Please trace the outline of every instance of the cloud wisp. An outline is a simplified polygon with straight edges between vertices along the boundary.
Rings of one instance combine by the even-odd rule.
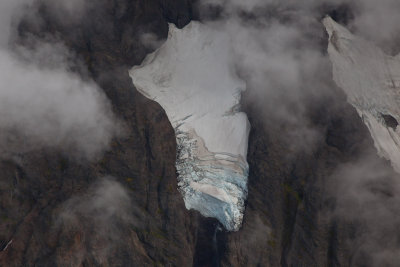
[[[394,53],[399,50],[400,17],[396,15],[400,9],[400,2],[392,0],[377,1],[369,0],[328,0],[322,1],[312,0],[296,1],[260,0],[244,1],[208,0],[202,4],[206,24],[229,34],[234,53],[232,68],[246,81],[248,89],[244,98],[245,104],[250,105],[262,119],[268,132],[277,133],[291,154],[299,152],[314,151],[320,143],[325,141],[326,130],[324,125],[317,125],[313,122],[312,113],[332,101],[332,95],[338,93],[332,80],[332,69],[326,53],[326,34],[321,23],[326,11],[341,7],[347,8],[350,15],[346,22],[352,31],[375,43],[387,51]],[[354,263],[376,266],[395,266],[399,261],[398,254],[400,247],[396,231],[399,225],[398,214],[400,179],[391,168],[376,156],[376,151],[371,151],[365,148],[366,153],[345,164],[341,164],[331,177],[327,177],[329,192],[334,198],[337,204],[334,213],[339,220],[359,225],[356,236],[348,241],[349,248],[355,248],[352,252]]]
[[[396,266],[400,260],[400,251],[399,236],[396,232],[400,225],[399,207],[400,199],[400,177],[390,167],[388,163],[378,159],[372,150],[368,152],[364,156],[349,162],[340,165],[333,175],[329,178],[327,186],[330,196],[335,199],[335,206],[332,215],[340,221],[356,226],[354,229],[353,237],[348,238],[346,241],[352,255],[352,264],[359,266]]]
[[[0,49],[0,129],[2,133],[0,140],[0,147],[3,157],[39,148],[56,148],[80,158],[93,159],[100,155],[107,147],[110,141],[119,132],[120,124],[113,114],[110,103],[100,88],[86,76],[84,72],[77,73],[72,70],[77,68],[84,69],[78,58],[57,40],[41,40],[30,37],[29,47],[22,47],[12,43],[11,36],[16,35],[16,30],[18,14],[22,14],[23,7],[32,7],[32,1],[25,0],[15,1],[7,0],[0,3],[1,30]]]
[[[53,230],[58,231],[67,238],[71,238],[71,235],[76,234],[80,238],[75,238],[75,242],[72,247],[68,248],[75,256],[71,259],[74,266],[78,266],[86,260],[93,257],[98,264],[105,264],[109,258],[118,246],[127,246],[124,240],[127,234],[124,229],[135,227],[139,227],[141,224],[139,217],[143,217],[139,208],[133,206],[129,194],[123,186],[111,177],[104,177],[93,183],[85,194],[74,196],[65,202],[60,208],[60,212],[56,214],[55,222]],[[61,264],[64,258],[60,254],[59,260]],[[60,253],[64,253],[61,249]]]

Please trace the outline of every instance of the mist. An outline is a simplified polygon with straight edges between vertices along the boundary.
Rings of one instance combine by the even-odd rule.
[[[248,90],[243,97],[243,106],[253,108],[260,117],[269,133],[275,133],[287,148],[288,156],[298,153],[313,153],[324,140],[326,128],[322,125],[316,125],[311,115],[329,102],[333,94],[337,93],[331,77],[331,66],[326,54],[326,34],[320,22],[328,11],[343,6],[351,10],[347,25],[354,33],[372,41],[391,54],[396,54],[399,50],[400,3],[396,0],[301,0],[256,0],[208,0],[202,2],[204,23],[213,28],[228,33],[230,40],[228,45],[233,51],[231,69],[246,82]],[[107,149],[111,140],[120,133],[120,123],[113,113],[109,101],[95,82],[90,79],[84,64],[55,37],[40,39],[32,37],[24,42],[29,46],[16,45],[14,38],[17,33],[18,18],[24,14],[24,10],[32,8],[33,0],[3,0],[0,4],[0,116],[0,154],[7,158],[29,151],[47,148],[57,149],[75,158],[96,159]],[[400,223],[399,212],[400,178],[387,163],[377,158],[376,151],[366,150],[364,155],[342,164],[326,180],[326,187],[335,204],[329,215],[349,224],[360,225],[354,238],[347,240],[349,248],[353,248],[354,263],[367,264],[374,266],[393,266],[400,261],[399,255],[400,245],[396,233]],[[67,233],[72,230],[82,231],[83,238],[92,246],[91,239],[104,240],[104,246],[98,249],[74,251],[78,265],[89,254],[95,253],[94,258],[101,264],[113,250],[122,234],[117,226],[121,223],[137,226],[139,220],[131,214],[135,210],[125,189],[112,178],[105,178],[94,184],[87,193],[73,197],[60,207],[60,213],[56,215],[56,227]],[[89,3],[83,0],[65,1],[45,0],[45,4],[54,16],[72,23],[84,15]],[[255,220],[252,226],[255,230],[251,235],[249,251],[259,238],[259,231],[269,232],[269,227],[259,220]],[[153,34],[143,34],[138,40],[153,50],[162,44]],[[217,17],[205,13],[218,9]]]
[[[127,234],[122,229],[137,227],[141,227],[141,212],[138,207],[135,207],[126,189],[112,177],[103,177],[94,182],[85,193],[74,196],[61,205],[58,212],[55,216],[53,228],[54,231],[61,231],[61,235],[69,236],[72,234],[78,234],[79,238],[78,247],[72,247],[70,253],[74,254],[72,266],[79,266],[90,258],[94,258],[98,264],[106,264],[108,258],[116,250],[118,246],[126,246],[123,241]],[[60,262],[63,262],[62,255],[63,251],[58,251],[60,254]],[[64,264],[70,264],[69,262]]]
[[[9,0],[0,2],[1,33],[0,31],[0,128],[3,134],[0,139],[0,149],[3,157],[10,157],[29,151],[45,148],[57,149],[79,159],[96,159],[107,147],[112,138],[120,132],[120,123],[113,113],[110,103],[102,91],[88,76],[83,63],[59,41],[55,37],[40,39],[30,36],[24,42],[24,46],[16,43],[14,38],[17,34],[18,19],[28,10],[32,15],[34,11],[33,1],[23,0],[18,1]],[[81,1],[74,1],[65,6],[69,10],[79,10]]]
[[[319,108],[315,106],[325,101],[332,93],[330,89],[332,82],[328,79],[330,75],[330,67],[329,62],[320,46],[325,35],[319,20],[319,14],[310,14],[309,8],[296,10],[297,3],[286,3],[254,1],[244,3],[237,1],[230,2],[222,1],[217,1],[216,5],[222,7],[221,17],[205,22],[211,27],[228,33],[230,37],[230,44],[234,53],[234,62],[232,67],[237,73],[239,77],[246,81],[248,90],[243,94],[243,104],[257,110],[257,114],[262,117],[269,132],[277,132],[290,151],[294,153],[307,151],[311,152],[321,141],[321,129],[313,125],[309,117],[310,109]],[[210,9],[210,4],[204,7],[205,12]]]
[[[396,231],[400,226],[399,208],[400,198],[400,176],[392,170],[389,163],[378,159],[374,151],[363,151],[366,153],[361,157],[340,165],[333,175],[328,179],[327,184],[328,191],[331,197],[335,198],[335,207],[330,215],[343,222],[355,226],[354,237],[347,240],[350,249],[353,256],[352,262],[356,265],[369,266],[397,266],[400,259],[400,251],[399,236]]]
[[[333,95],[339,92],[332,79],[332,69],[326,53],[326,34],[320,20],[331,11],[341,7],[348,12],[342,22],[355,33],[376,44],[389,53],[396,54],[399,50],[400,16],[400,2],[391,0],[379,1],[366,0],[286,1],[227,1],[210,0],[203,3],[202,8],[204,22],[214,28],[228,33],[231,39],[230,45],[234,52],[234,63],[232,67],[247,84],[247,89],[241,105],[256,111],[269,135],[275,135],[287,148],[289,156],[298,153],[311,153],[317,149],[326,135],[326,126],[315,123],[313,116],[326,106],[332,105]],[[352,255],[351,264],[366,266],[396,266],[400,261],[399,254],[400,250],[399,237],[395,234],[399,226],[399,200],[400,178],[393,170],[388,163],[378,157],[377,152],[366,147],[357,157],[345,163],[341,163],[331,176],[322,178],[326,183],[324,188],[334,200],[335,206],[326,216],[332,216],[345,224],[356,227],[355,237],[346,239],[346,246]],[[341,112],[336,108],[332,108],[336,112]]]

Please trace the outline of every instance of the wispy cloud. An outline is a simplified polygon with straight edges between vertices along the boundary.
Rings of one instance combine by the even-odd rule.
[[[100,88],[86,75],[85,71],[75,72],[76,69],[83,70],[85,69],[79,59],[57,40],[52,39],[40,40],[30,36],[26,43],[30,45],[22,47],[12,43],[10,37],[15,34],[17,24],[14,20],[27,7],[31,7],[32,1],[24,0],[15,1],[7,0],[0,3],[1,30],[0,35],[0,129],[2,133],[0,140],[0,147],[3,157],[33,149],[47,147],[59,149],[65,152],[71,153],[75,156],[91,159],[99,155],[108,145],[112,137],[119,132],[119,123],[113,114],[108,100]]]
[[[400,176],[392,170],[389,163],[379,159],[373,151],[368,152],[366,150],[364,156],[347,163],[340,165],[334,174],[328,180],[327,188],[331,195],[335,200],[335,208],[333,213],[340,221],[353,224],[356,228],[353,237],[346,240],[349,244],[348,248],[353,256],[352,261],[354,265],[375,266],[396,266],[400,260],[400,245],[398,241],[399,237],[397,230],[400,225],[399,207],[400,199]]]
[[[397,14],[400,10],[400,2],[392,0],[378,1],[368,0],[282,1],[275,0],[265,1],[258,0],[241,1],[210,0],[203,2],[203,12],[214,11],[213,15],[205,14],[205,23],[230,35],[234,61],[232,68],[246,81],[248,90],[245,95],[244,101],[263,121],[268,133],[275,133],[288,148],[288,153],[311,151],[326,140],[325,125],[316,125],[313,118],[325,106],[334,105],[336,90],[332,80],[330,63],[326,55],[326,34],[320,22],[326,12],[342,6],[349,9],[348,26],[356,33],[393,52],[398,44],[400,18]],[[346,240],[353,256],[353,264],[372,266],[395,266],[400,261],[398,236],[395,234],[400,222],[398,217],[400,179],[390,166],[377,157],[376,151],[365,148],[365,153],[340,166],[331,177],[324,178],[328,183],[327,189],[336,201],[335,216],[343,222],[357,225],[356,235],[351,239]],[[324,113],[319,116],[329,118],[329,114]],[[341,112],[336,108],[331,108],[336,112]]]
[[[143,221],[143,217],[140,210],[131,203],[133,203],[128,193],[123,186],[111,177],[105,177],[92,184],[86,193],[75,196],[65,202],[60,208],[60,212],[56,214],[54,229],[56,231],[61,231],[61,235],[70,240],[74,234],[78,236],[74,243],[67,253],[75,256],[69,257],[68,261],[73,261],[73,265],[77,266],[81,264],[86,260],[93,258],[99,264],[104,264],[118,246],[127,246],[122,242],[128,233],[128,229],[141,226]],[[59,251],[58,263],[62,264],[66,264],[62,255],[63,251]]]

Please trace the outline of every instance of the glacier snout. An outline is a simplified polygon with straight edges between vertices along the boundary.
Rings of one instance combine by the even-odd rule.
[[[204,216],[217,218],[227,230],[234,231],[238,230],[242,221],[247,190],[248,165],[246,159],[248,138],[250,126],[246,114],[239,111],[241,94],[245,89],[245,83],[238,78],[232,68],[230,42],[228,37],[196,22],[192,22],[180,31],[171,24],[167,41],[155,52],[147,56],[142,65],[132,68],[130,75],[136,88],[145,96],[159,103],[164,109],[175,131],[177,146],[176,166],[178,174],[178,187],[183,196],[186,208],[198,210]]]

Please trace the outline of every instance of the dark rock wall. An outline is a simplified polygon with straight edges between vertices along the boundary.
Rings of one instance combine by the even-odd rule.
[[[54,151],[35,151],[22,156],[20,161],[0,161],[0,251],[10,240],[14,240],[5,251],[0,252],[0,266],[348,266],[350,256],[344,242],[350,231],[347,225],[325,216],[330,207],[323,188],[324,182],[338,164],[360,153],[365,143],[372,147],[368,132],[353,109],[348,105],[340,91],[323,105],[324,110],[315,111],[313,123],[326,130],[325,138],[316,151],[292,155],[280,138],[280,133],[270,130],[251,107],[245,107],[252,126],[249,145],[248,161],[250,165],[249,196],[242,229],[235,234],[216,230],[218,224],[215,220],[203,218],[196,212],[186,210],[177,188],[175,161],[175,136],[166,116],[159,105],[140,95],[133,86],[127,72],[129,68],[140,63],[149,51],[139,40],[142,33],[152,32],[162,39],[167,37],[168,21],[182,27],[192,19],[195,12],[191,1],[150,0],[146,1],[99,0],[90,10],[90,16],[68,23],[50,15],[44,7],[39,9],[42,21],[34,23],[27,18],[20,25],[20,43],[29,33],[39,37],[50,34],[58,37],[85,62],[93,79],[99,84],[111,101],[115,112],[125,122],[126,134],[112,142],[111,149],[96,163],[79,163]],[[74,196],[84,194],[93,182],[104,176],[112,176],[128,190],[134,207],[139,211],[138,223],[121,223],[118,240],[100,261],[98,254],[108,241],[101,238],[101,233],[94,233],[83,217],[71,228],[57,227],[57,217],[64,202]]]

